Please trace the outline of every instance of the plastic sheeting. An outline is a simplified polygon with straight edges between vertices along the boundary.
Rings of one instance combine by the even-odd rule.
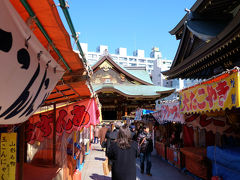
[[[212,162],[212,172],[213,176],[220,176],[225,180],[227,180],[240,179],[240,147],[234,148],[230,148],[222,149],[218,147],[215,148],[214,146],[210,146],[208,147],[207,148],[207,156]]]

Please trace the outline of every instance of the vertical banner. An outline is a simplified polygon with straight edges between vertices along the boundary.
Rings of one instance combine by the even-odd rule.
[[[15,180],[16,164],[16,142],[17,134],[15,133],[1,133],[1,138],[0,161],[0,179],[3,180]]]

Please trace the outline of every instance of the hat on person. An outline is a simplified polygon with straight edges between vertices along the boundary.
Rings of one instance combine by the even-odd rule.
[[[135,126],[134,125],[130,125],[130,129],[135,129]]]
[[[121,122],[117,121],[118,122],[114,122],[116,123],[114,124],[116,129],[118,129],[122,126]]]

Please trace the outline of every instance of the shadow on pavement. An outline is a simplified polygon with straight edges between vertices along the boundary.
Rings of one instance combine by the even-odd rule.
[[[105,158],[103,158],[95,157],[95,160],[104,161],[107,159]]]
[[[101,149],[93,149],[93,151],[104,151]]]
[[[92,174],[90,177],[91,179],[96,180],[111,180],[111,177],[109,177],[101,175],[96,174]]]

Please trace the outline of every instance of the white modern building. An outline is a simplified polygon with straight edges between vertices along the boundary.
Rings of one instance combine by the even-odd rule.
[[[154,62],[156,61],[160,62],[163,69],[169,69],[171,65],[171,60],[166,60],[162,59],[162,55],[158,48],[156,47],[152,48],[152,52],[150,53],[150,57],[145,57],[145,53],[144,50],[139,50],[134,51],[132,56],[128,56],[127,53],[127,49],[121,47],[116,49],[114,54],[110,54],[115,62],[116,62],[124,67],[145,67],[147,72],[150,74],[154,68]],[[96,52],[89,52],[88,49],[88,44],[86,43],[81,43],[81,46],[84,53],[88,62],[91,66],[95,64],[100,58],[104,53],[104,51],[108,51],[108,46],[102,45],[98,46],[96,50]]]
[[[134,51],[132,56],[128,56],[127,53],[127,48],[123,48],[121,47],[116,49],[114,54],[110,54],[114,61],[127,68],[132,68],[136,67],[137,68],[141,67],[146,69],[151,76],[153,84],[155,85],[174,88],[177,90],[185,88],[197,83],[199,82],[195,80],[182,80],[178,79],[170,80],[166,80],[166,77],[160,72],[164,71],[169,70],[172,64],[172,60],[163,59],[161,53],[157,47],[153,47],[149,57],[145,57],[145,53],[144,50],[139,50],[139,49]],[[102,56],[108,51],[108,46],[104,45],[101,45],[97,47],[96,52],[89,52],[88,49],[88,44],[86,43],[81,43],[81,46],[86,58],[89,65],[94,65],[100,58]]]

